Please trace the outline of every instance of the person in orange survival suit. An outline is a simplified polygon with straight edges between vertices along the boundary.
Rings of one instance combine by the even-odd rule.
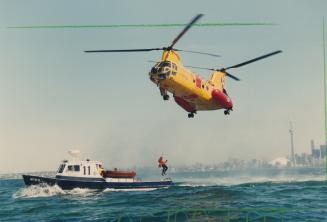
[[[162,176],[166,175],[166,171],[168,170],[167,164],[166,166],[167,160],[164,160],[162,155],[161,157],[160,155],[160,158],[158,160],[159,165],[158,166],[159,168],[162,167]]]

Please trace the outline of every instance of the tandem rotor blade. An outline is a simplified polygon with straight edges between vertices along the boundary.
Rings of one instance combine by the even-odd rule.
[[[206,55],[216,57],[222,57],[220,55],[209,53],[196,51],[186,50],[177,49],[173,49],[173,50],[183,52],[193,53],[198,54]]]
[[[165,48],[150,48],[146,49],[126,49],[110,50],[88,50],[83,52],[90,53],[94,53],[111,52],[143,52],[152,51],[161,50],[165,50]]]
[[[183,65],[186,67],[200,69],[214,71],[216,71],[216,69],[209,68],[203,67],[193,66]]]
[[[169,48],[163,47],[161,48],[157,48],[139,49],[126,49],[108,50],[87,50],[83,52],[90,53],[95,53],[112,52],[144,52],[153,51],[166,50]],[[211,56],[216,57],[220,57],[220,55],[209,53],[201,52],[197,51],[185,50],[178,49],[174,49],[172,50],[183,52],[199,54]]]
[[[177,42],[190,28],[193,24],[203,16],[203,14],[199,14],[195,16],[182,31],[183,32],[180,32],[178,36],[173,40],[172,44],[168,47],[169,49],[173,48],[173,47]]]
[[[241,80],[237,77],[231,74],[226,72],[225,70],[224,72],[226,75],[227,76],[231,78],[232,79],[237,80],[235,81],[239,81]],[[217,69],[217,71],[218,71],[218,70]]]
[[[237,77],[231,74],[226,72],[227,71],[217,69],[209,68],[202,67],[192,66],[184,66],[187,67],[199,69],[214,71],[220,71],[225,73],[226,75],[227,76],[231,78],[232,79],[237,80],[235,81],[239,81],[241,80]]]
[[[165,23],[163,24],[84,24],[86,25],[80,24],[73,24],[63,25],[59,24],[55,25],[41,25],[9,26],[6,28],[11,29],[103,29],[101,28],[107,29],[140,28],[163,28],[180,27],[184,27],[188,24],[178,23]],[[213,22],[211,23],[198,23],[193,25],[193,26],[200,27],[204,27],[235,26],[271,26],[275,25],[277,24],[266,22]]]
[[[225,68],[221,69],[221,71],[227,70],[232,68],[236,68],[252,63],[265,58],[269,57],[282,52],[281,50],[277,50],[277,51],[272,52],[268,54],[266,54],[262,56],[255,58],[239,64],[235,65]]]

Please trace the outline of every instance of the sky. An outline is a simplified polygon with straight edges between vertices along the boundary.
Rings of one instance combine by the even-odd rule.
[[[268,160],[290,154],[289,122],[293,121],[295,153],[310,152],[310,140],[314,139],[317,146],[324,143],[323,72],[322,21],[327,18],[327,0],[284,0],[264,1],[260,0],[198,1],[155,1],[145,0],[95,1],[0,0],[0,173],[55,170],[62,159],[68,158],[67,150],[79,149],[84,157],[103,161],[107,167],[115,167],[156,166],[157,157],[163,153],[170,165],[223,162],[230,158]],[[148,48],[168,46],[183,27],[149,28],[96,28],[74,29],[10,29],[9,26],[51,25],[136,24],[188,23],[198,12],[206,15],[198,22],[202,23],[221,22],[265,22],[275,24],[268,26],[194,27],[176,44],[176,48],[202,51],[219,54],[220,58],[182,53],[182,62],[187,65],[215,68],[230,66],[275,50],[283,50],[282,54],[230,71],[241,79],[240,83],[229,79],[226,87],[235,107],[230,116],[225,116],[222,110],[199,112],[194,119],[188,119],[186,112],[171,100],[163,101],[157,88],[147,77],[152,64],[147,60],[160,60],[161,52],[136,53],[86,54],[84,50],[128,48]],[[210,72],[194,70],[206,78],[210,78]]]

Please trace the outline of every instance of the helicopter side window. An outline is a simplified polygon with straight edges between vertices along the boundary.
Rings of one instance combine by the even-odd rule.
[[[177,71],[177,65],[174,63],[172,63],[172,75],[176,75]]]

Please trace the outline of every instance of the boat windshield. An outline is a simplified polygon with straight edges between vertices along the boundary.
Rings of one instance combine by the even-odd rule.
[[[64,171],[65,165],[66,164],[61,164],[58,169],[57,173],[62,173]]]
[[[76,171],[76,172],[80,171],[80,165],[68,165],[67,170],[70,171]]]

